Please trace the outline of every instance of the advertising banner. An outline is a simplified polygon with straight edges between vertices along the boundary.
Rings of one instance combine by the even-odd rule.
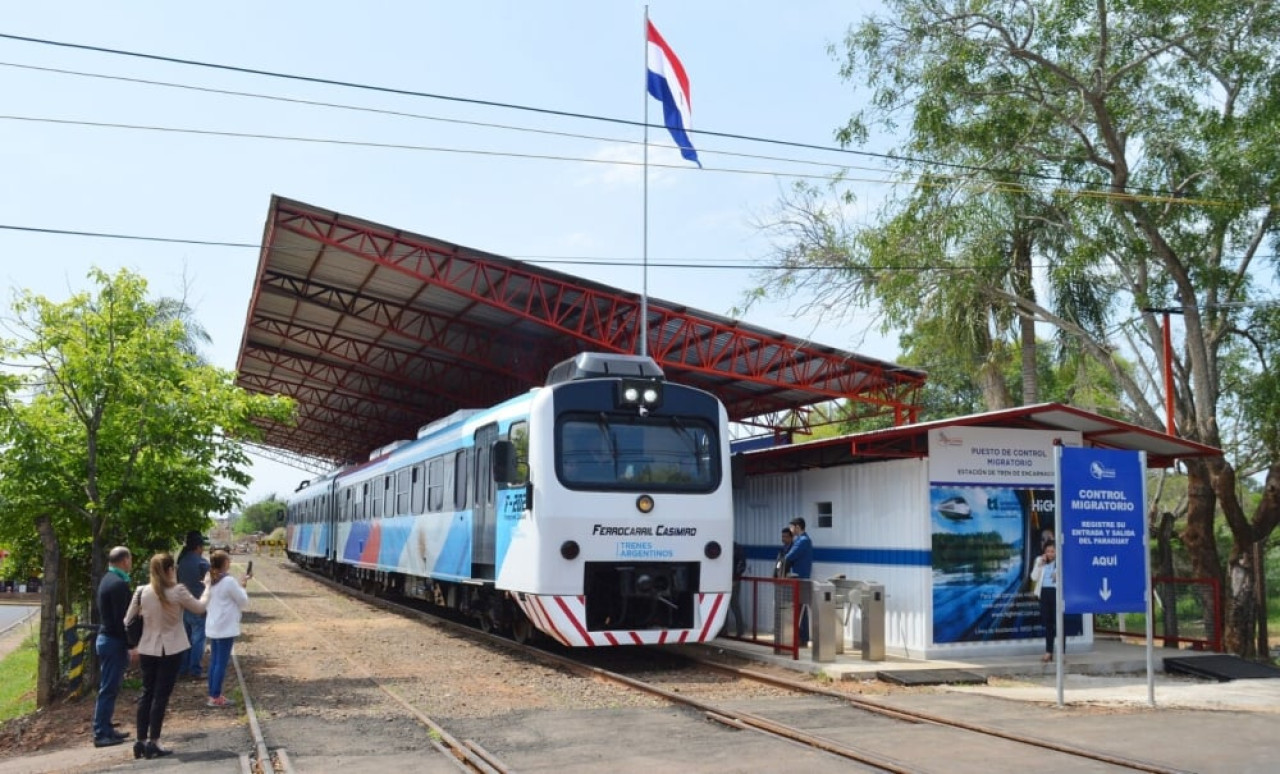
[[[1080,433],[994,428],[955,427],[930,431],[930,490],[933,584],[933,641],[937,643],[976,642],[1044,637],[1037,598],[1031,593],[1030,571],[1046,540],[1052,540],[1054,532],[1055,443],[1080,445]],[[1064,625],[1069,636],[1081,633],[1082,622],[1077,616]]]
[[[1145,612],[1149,558],[1146,535],[1144,464],[1140,452],[1088,448],[1061,450],[1060,476],[1062,535],[1061,553],[1063,610],[1070,613],[1104,613]]]

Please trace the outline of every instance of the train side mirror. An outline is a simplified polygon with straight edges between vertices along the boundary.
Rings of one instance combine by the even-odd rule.
[[[517,467],[518,459],[515,445],[509,440],[500,440],[493,443],[491,458],[492,479],[496,482],[513,482],[519,479]]]

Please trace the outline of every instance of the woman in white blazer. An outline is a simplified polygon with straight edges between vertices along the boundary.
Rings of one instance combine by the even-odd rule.
[[[160,747],[159,740],[167,707],[183,657],[190,648],[183,621],[183,610],[204,615],[207,606],[192,595],[185,585],[177,583],[175,559],[168,552],[153,555],[149,563],[150,583],[135,594],[125,616],[126,627],[138,614],[143,618],[143,632],[137,648],[143,677],[143,692],[139,699],[136,719],[137,729],[134,756],[148,759],[169,755],[171,751]]]

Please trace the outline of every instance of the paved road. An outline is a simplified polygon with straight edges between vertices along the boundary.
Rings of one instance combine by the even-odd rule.
[[[6,655],[19,645],[27,632],[33,630],[38,624],[38,606],[32,606],[12,604],[0,604],[0,658]]]

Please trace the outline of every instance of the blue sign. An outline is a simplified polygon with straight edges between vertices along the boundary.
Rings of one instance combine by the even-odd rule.
[[[1084,448],[1062,447],[1059,462],[1059,525],[1061,542],[1061,582],[1064,611],[1069,613],[1147,612],[1148,551],[1145,526],[1145,479],[1141,454],[1137,452]]]

